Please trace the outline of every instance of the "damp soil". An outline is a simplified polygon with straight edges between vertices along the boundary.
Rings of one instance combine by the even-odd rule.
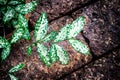
[[[26,16],[29,21],[29,23],[31,34],[32,39],[29,41],[21,40],[12,46],[12,49],[10,55],[4,62],[0,63],[0,80],[10,80],[10,79],[8,75],[8,70],[13,66],[21,62],[25,64],[25,68],[13,74],[19,78],[19,80],[49,80],[53,79],[74,80],[94,80],[98,79],[103,80],[109,79],[110,80],[117,80],[120,76],[119,74],[120,70],[119,71],[120,64],[119,66],[120,60],[119,62],[120,53],[119,48],[120,50],[120,4],[119,0],[68,0],[39,0],[39,4],[36,8],[36,10]],[[52,31],[57,31],[61,28],[66,24],[70,23],[77,18],[82,15],[86,18],[86,23],[83,32],[76,36],[76,39],[80,40],[85,43],[89,47],[91,51],[91,55],[84,55],[77,52],[71,47],[67,41],[58,44],[65,48],[69,55],[70,59],[70,61],[68,65],[62,65],[58,62],[54,64],[50,67],[46,67],[41,61],[34,46],[33,51],[31,56],[27,56],[26,53],[26,47],[34,41],[33,37],[33,33],[34,25],[38,18],[39,18],[40,14],[43,10],[47,13],[49,22],[49,29],[48,33]],[[8,38],[12,35],[8,33],[12,32],[12,30],[8,32],[4,25],[0,21],[0,26],[4,27],[0,28],[0,36],[4,36],[4,28],[6,31],[6,37]],[[26,2],[29,2],[33,0],[31,0],[26,0]],[[49,43],[45,45],[49,47]]]

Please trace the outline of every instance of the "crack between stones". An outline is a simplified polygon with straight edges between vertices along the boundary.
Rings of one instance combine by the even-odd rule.
[[[50,22],[51,22],[65,16],[71,16],[72,14],[73,13],[81,8],[83,8],[90,5],[95,3],[101,0],[92,0],[87,3],[81,5],[82,4],[78,4],[79,6],[76,7],[69,11],[65,13],[61,13],[60,16],[57,17],[49,21]],[[40,13],[39,12],[35,10],[39,15]]]

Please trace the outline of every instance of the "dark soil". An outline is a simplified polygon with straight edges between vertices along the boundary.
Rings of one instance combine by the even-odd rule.
[[[9,78],[7,73],[10,68],[15,65],[21,62],[25,64],[25,68],[14,74],[21,80],[38,80],[55,79],[76,80],[108,80],[118,80],[120,77],[120,68],[119,70],[120,64],[119,66],[120,62],[119,60],[120,56],[120,10],[120,4],[119,0],[58,0],[39,0],[39,3],[35,11],[30,14],[25,16],[29,19],[30,25],[29,23],[32,37],[33,38],[33,31],[34,27],[33,26],[36,21],[39,17],[41,12],[44,11],[47,13],[49,21],[49,32],[54,31],[52,30],[57,31],[66,24],[70,23],[78,17],[82,15],[85,16],[86,20],[86,24],[84,29],[83,32],[78,35],[77,35],[76,39],[80,40],[87,44],[91,50],[91,55],[85,56],[87,55],[80,54],[70,47],[67,41],[60,43],[59,44],[65,48],[69,54],[70,60],[69,64],[67,65],[62,65],[58,62],[54,64],[50,67],[46,67],[40,60],[36,51],[36,48],[33,48],[33,51],[31,56],[27,56],[26,53],[26,46],[33,42],[35,40],[33,39],[28,41],[22,40],[12,46],[12,50],[10,55],[2,64],[1,62],[0,71],[0,80],[7,80],[11,79]],[[2,28],[2,32],[0,32],[0,35],[4,35],[3,33],[4,31],[3,26]],[[30,0],[26,0],[26,2],[32,1]],[[3,24],[0,24],[1,27],[2,25]]]

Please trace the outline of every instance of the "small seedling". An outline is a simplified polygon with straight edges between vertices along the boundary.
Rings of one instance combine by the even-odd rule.
[[[35,25],[34,36],[35,42],[33,42],[33,44],[29,45],[29,47],[27,49],[28,55],[32,53],[32,45],[35,44],[35,45],[37,49],[38,55],[39,55],[41,60],[45,63],[45,65],[49,66],[52,64],[50,63],[55,63],[57,60],[60,61],[61,64],[68,64],[69,60],[69,56],[66,50],[56,43],[61,42],[67,40],[68,40],[71,46],[77,51],[81,53],[86,55],[89,54],[90,54],[89,48],[82,42],[78,40],[75,39],[75,38],[77,35],[78,34],[83,30],[85,22],[85,18],[82,16],[81,16],[74,21],[70,24],[65,25],[63,28],[61,28],[59,32],[55,32],[53,31],[48,34],[47,35],[48,27],[48,22],[47,17],[45,12],[42,12],[41,16],[40,17],[36,23]],[[47,48],[44,44],[44,43],[48,43],[46,42],[51,42],[50,48]]]

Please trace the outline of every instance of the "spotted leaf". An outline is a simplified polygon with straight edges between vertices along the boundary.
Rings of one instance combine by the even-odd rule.
[[[69,56],[67,52],[60,46],[56,44],[55,43],[55,47],[57,51],[56,52],[58,59],[61,63],[62,64],[68,64],[69,60]]]
[[[57,61],[57,53],[56,55],[57,51],[54,44],[53,43],[49,51],[50,62],[53,63]]]
[[[42,44],[38,43],[37,46],[37,51],[39,55],[41,60],[45,63],[46,66],[50,66],[51,63],[50,62],[49,54],[47,48]]]
[[[11,0],[7,3],[10,5],[17,5],[23,3],[23,1],[21,0]]]
[[[67,39],[67,37],[70,25],[67,25],[62,28],[61,29],[58,34],[55,38],[54,42],[59,42]]]
[[[22,14],[27,14],[35,9],[35,8],[37,4],[37,2],[36,1],[32,1],[32,2],[24,4],[22,4],[18,5],[15,9],[16,11]]]
[[[48,34],[43,40],[45,42],[46,42],[50,41],[54,39],[57,33],[56,32],[52,32]]]
[[[69,41],[70,45],[77,51],[83,54],[87,54],[85,55],[90,54],[90,51],[88,47],[82,42],[77,40],[72,39],[70,40]]]
[[[22,63],[20,63],[18,64],[9,70],[9,73],[12,73],[20,70],[23,69],[25,65]]]
[[[71,23],[73,24],[70,24],[71,26],[68,32],[68,37],[67,35],[68,39],[73,38],[79,33],[83,30],[85,22],[85,20],[83,16],[80,16],[80,17],[76,19],[76,20]]]
[[[3,19],[4,23],[8,22],[9,21],[13,18],[15,14],[15,10],[13,8],[9,7],[9,8],[5,14],[4,13]]]
[[[9,56],[11,48],[11,45],[10,44],[8,45],[4,48],[3,49],[1,55],[2,62],[4,60]]]
[[[15,30],[12,36],[10,43],[14,43],[18,41],[23,35],[24,33],[24,29],[23,28],[19,28]]]
[[[35,26],[34,34],[36,42],[37,41],[39,41],[43,39],[47,33],[48,27],[48,21],[46,15],[45,11],[44,13],[43,11],[40,17],[36,23]]]
[[[0,36],[0,48],[4,48],[8,46],[9,44],[9,42],[4,38]]]
[[[18,80],[18,78],[11,74],[9,74],[11,80]]]

